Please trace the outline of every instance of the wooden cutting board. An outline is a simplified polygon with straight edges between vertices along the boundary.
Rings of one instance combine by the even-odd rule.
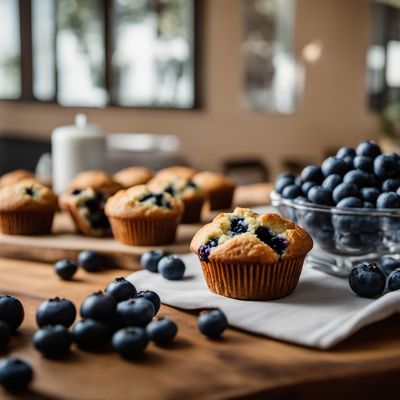
[[[102,253],[105,257],[105,267],[116,267],[130,269],[138,269],[140,256],[145,252],[155,248],[154,246],[131,246],[122,244],[111,238],[96,238],[84,236],[77,233],[69,216],[63,213],[56,214],[53,226],[53,234],[41,236],[26,236],[4,235],[0,234],[0,256],[5,257],[19,259],[52,263],[60,259],[65,258],[76,259],[79,252],[86,250],[92,250]],[[188,224],[179,226],[176,242],[170,245],[155,247],[172,253],[184,253],[189,251],[189,245],[192,238],[195,233],[201,226],[201,224]]]

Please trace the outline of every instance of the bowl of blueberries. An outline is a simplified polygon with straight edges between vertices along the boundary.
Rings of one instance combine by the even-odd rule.
[[[400,156],[396,153],[382,153],[380,146],[372,140],[360,143],[355,149],[348,147],[341,147],[336,155],[325,159],[321,165],[310,165],[304,168],[298,178],[286,172],[281,174],[276,178],[275,189],[271,194],[272,205],[276,207],[281,215],[294,221],[309,231],[315,242],[315,249],[310,253],[309,260],[311,266],[339,275],[348,275],[352,267],[362,261],[378,261],[384,256],[400,254]]]

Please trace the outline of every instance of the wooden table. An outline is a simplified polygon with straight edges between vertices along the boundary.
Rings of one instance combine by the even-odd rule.
[[[178,336],[172,348],[162,349],[150,344],[143,359],[132,362],[123,360],[113,352],[98,354],[83,352],[74,347],[66,360],[54,361],[43,358],[33,347],[31,341],[36,328],[35,319],[35,310],[43,300],[55,296],[67,297],[77,305],[90,293],[103,287],[115,277],[128,274],[126,270],[112,270],[90,274],[80,270],[75,281],[63,282],[53,273],[52,265],[0,258],[0,292],[12,294],[21,300],[27,314],[18,334],[14,335],[7,350],[2,355],[9,353],[29,361],[34,368],[35,376],[31,389],[24,397],[50,399],[192,399],[203,398],[207,399],[236,398],[300,399],[375,398],[386,398],[392,390],[398,391],[397,383],[400,370],[400,317],[394,317],[365,329],[331,351],[317,351],[228,329],[221,341],[211,341],[201,336],[196,327],[197,315],[162,306],[159,314],[174,319],[179,327]],[[0,389],[0,399],[14,398]]]

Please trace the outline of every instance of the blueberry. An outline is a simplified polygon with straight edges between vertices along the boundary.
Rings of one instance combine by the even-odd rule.
[[[339,149],[336,156],[343,159],[347,157],[351,157],[353,159],[356,155],[356,153],[354,149],[350,147],[343,147]]]
[[[400,179],[396,178],[396,179],[391,178],[382,182],[382,192],[395,192],[399,189],[400,185]]]
[[[356,149],[356,154],[362,156],[366,156],[371,158],[375,158],[381,154],[381,150],[378,144],[371,140],[367,140],[359,144]]]
[[[373,203],[369,202],[363,202],[363,208],[370,209],[374,209],[375,207],[375,205]]]
[[[394,270],[400,268],[400,261],[392,257],[384,257],[381,261],[380,266],[382,267],[381,268],[386,275],[388,275]]]
[[[73,330],[73,336],[74,340],[81,349],[88,350],[94,350],[98,349],[103,348],[108,345],[110,340],[111,334],[109,327],[103,322],[91,319],[84,319],[75,323]]]
[[[324,205],[333,205],[332,192],[331,190],[324,188],[321,186],[314,186],[309,190],[308,194],[308,198],[312,203]]]
[[[137,291],[134,285],[123,277],[119,277],[110,283],[105,289],[105,293],[106,293],[114,297],[114,298],[117,303],[128,299],[136,296]]]
[[[128,327],[123,329],[119,330],[113,335],[112,340],[112,347],[124,358],[128,359],[132,359],[142,354],[149,342],[149,337],[145,329],[138,327]]]
[[[335,174],[340,176],[344,176],[349,170],[350,169],[348,164],[341,158],[337,157],[329,157],[322,163],[321,168],[322,172],[325,177],[327,177],[330,175]]]
[[[277,179],[275,185],[275,191],[281,194],[285,187],[294,184],[294,177],[292,176],[284,176],[284,177]]]
[[[207,262],[209,258],[209,255],[212,249],[213,248],[217,246],[218,246],[218,239],[212,239],[201,245],[198,251],[199,257],[202,262]]]
[[[335,203],[339,203],[342,199],[349,197],[358,197],[359,195],[359,191],[356,185],[355,185],[351,183],[340,183],[333,191],[333,192],[332,196]]]
[[[382,294],[385,288],[386,282],[386,278],[384,273],[378,268],[376,264],[371,264],[363,263],[358,265],[352,269],[349,275],[349,281],[350,287],[358,296],[370,298],[376,297]]]
[[[370,186],[369,183],[370,183],[370,179],[369,175],[365,172],[360,170],[351,170],[344,176],[343,181],[345,183],[351,183],[355,185],[359,189],[364,188],[362,187]]]
[[[295,179],[294,184],[295,184],[299,186],[300,186],[304,183],[301,177],[302,176],[297,176]]]
[[[388,277],[388,289],[391,291],[399,290],[400,288],[400,268],[393,270]]]
[[[333,227],[330,213],[318,212],[314,211],[310,211],[304,214],[304,224],[307,229],[314,230],[322,230],[333,231]]]
[[[341,209],[352,208],[361,208],[363,207],[363,203],[359,198],[355,197],[347,197],[339,201],[336,207]]]
[[[333,174],[326,177],[321,186],[332,191],[341,183],[342,183],[342,178],[341,176],[336,174]]]
[[[288,172],[283,172],[279,174],[276,177],[276,181],[277,181],[283,178],[287,178],[292,179],[293,182],[295,179],[294,175]]]
[[[22,360],[18,358],[12,357],[7,357],[0,360],[0,383],[6,390],[14,392],[21,392],[25,390],[31,381],[33,377],[33,372],[32,368],[29,364]]]
[[[68,352],[72,343],[72,335],[66,327],[62,325],[57,325],[53,326],[47,326],[40,329],[35,333],[33,339],[34,347],[41,353],[46,357],[51,358],[59,358],[65,356]]]
[[[307,181],[302,184],[301,188],[304,195],[307,196],[309,190],[314,186],[318,186],[318,184],[314,182],[310,181]]]
[[[24,309],[21,302],[16,298],[12,296],[8,295],[0,295],[0,320],[1,320],[7,323],[11,331],[15,331],[21,324],[24,318]]]
[[[118,319],[123,326],[144,326],[148,324],[152,319],[155,313],[155,309],[151,301],[150,301],[145,298],[135,298],[126,300],[117,304],[117,308],[116,313]]]
[[[165,252],[158,250],[154,250],[145,253],[141,256],[140,263],[143,269],[147,269],[151,272],[157,273],[158,271],[158,264],[161,259],[167,255],[169,254]]]
[[[342,159],[349,165],[349,166],[351,170],[354,166],[353,161],[354,163],[354,158],[350,156],[347,156]]]
[[[236,236],[247,232],[248,230],[248,226],[244,219],[245,218],[233,217],[230,222],[230,232],[232,236]]]
[[[294,184],[287,186],[283,189],[282,193],[282,197],[289,199],[294,199],[299,196],[302,195],[303,192],[302,191],[301,186]]]
[[[366,202],[372,203],[374,206],[376,203],[376,201],[380,194],[380,192],[377,188],[371,187],[364,187],[366,188],[362,188],[360,192],[361,196],[362,199]]]
[[[76,263],[71,260],[67,259],[62,259],[64,260],[60,260],[55,263],[55,271],[60,278],[64,280],[70,280],[76,272],[78,267],[77,267]]]
[[[116,309],[116,302],[113,296],[110,294],[99,291],[87,297],[82,303],[80,309],[80,314],[82,318],[99,320],[102,321],[107,321],[113,317]]]
[[[309,203],[309,201],[307,197],[305,196],[299,196],[293,201],[300,203]],[[292,219],[296,219],[293,217],[292,215]]]
[[[393,157],[389,155],[385,154],[381,154],[375,159],[374,164],[374,174],[383,180],[390,178],[393,178],[399,176],[400,162]]]
[[[96,272],[102,269],[104,265],[104,263],[103,256],[96,252],[88,250],[87,250],[80,252],[78,255],[78,263],[85,271],[90,272]]]
[[[56,325],[60,324],[66,327],[70,327],[74,321],[76,317],[76,309],[73,303],[69,300],[56,297],[45,301],[41,304],[37,310],[36,315],[36,321],[39,327],[50,325]]]
[[[312,181],[317,183],[318,184],[322,183],[324,176],[320,167],[316,165],[309,165],[302,170],[301,175],[303,182]]]
[[[372,173],[374,168],[374,162],[372,158],[366,156],[360,155],[354,158],[353,162],[354,168],[370,173]]]
[[[162,259],[159,264],[159,271],[162,276],[166,279],[171,280],[180,280],[183,278],[186,268],[184,262],[180,258],[173,256],[167,256]]]
[[[172,320],[165,318],[158,318],[149,323],[146,328],[147,333],[150,339],[158,345],[163,346],[170,344],[176,335],[178,330],[177,325]]]
[[[11,334],[10,328],[8,324],[5,322],[1,320],[0,321],[0,348],[3,348],[8,342],[10,338]]]
[[[137,298],[144,298],[148,300],[153,304],[154,308],[154,314],[155,316],[158,312],[160,308],[161,304],[161,300],[159,296],[156,292],[149,290],[144,290],[146,291],[141,291],[137,293]]]
[[[198,328],[202,334],[210,338],[215,339],[221,336],[221,335],[228,325],[227,319],[225,315],[221,310],[216,309],[209,311],[205,311],[201,313],[198,319]]]
[[[267,227],[261,225],[256,229],[255,234],[258,238],[260,240],[264,243],[268,245],[270,247],[280,256],[287,249],[288,243],[286,239],[285,238],[274,235],[273,235]]]
[[[380,194],[376,202],[376,207],[380,209],[385,209],[400,208],[400,196],[398,195],[394,192],[386,192],[388,193],[384,193]]]

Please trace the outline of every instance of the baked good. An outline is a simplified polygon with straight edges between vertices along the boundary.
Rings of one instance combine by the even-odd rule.
[[[306,254],[311,250],[313,243],[309,233],[291,221],[283,218],[276,214],[258,214],[249,209],[243,208],[236,208],[233,213],[221,213],[210,223],[202,227],[195,235],[191,243],[191,251],[198,255],[208,287],[211,291],[224,296],[240,299],[253,300],[281,298],[290,294],[296,288]]]
[[[62,208],[69,212],[79,232],[85,235],[99,237],[111,235],[111,227],[107,218],[104,212],[104,207],[108,198],[122,188],[120,184],[114,181],[109,175],[102,171],[86,171],[76,175],[71,183],[67,192],[60,197],[60,204]]]
[[[25,169],[18,169],[11,171],[1,176],[0,181],[0,186],[3,186],[15,183],[22,180],[29,178],[34,179],[37,181],[34,174],[30,171]]]
[[[216,210],[227,209],[232,207],[232,202],[235,188],[235,184],[228,178],[221,174],[209,171],[202,171],[197,174],[193,177],[193,181],[201,188],[206,191],[208,198],[209,206],[210,210]]]
[[[178,225],[182,215],[184,207],[181,200],[172,196],[166,192],[153,192],[145,185],[139,185],[118,192],[107,201],[105,209],[106,214],[110,221],[114,237],[119,241],[126,244],[135,245],[160,245],[174,242]]]
[[[117,182],[121,184],[125,188],[127,188],[138,185],[145,184],[149,181],[154,177],[154,172],[146,167],[129,167],[119,171],[113,175],[113,179]]]
[[[47,187],[31,180],[27,179],[0,188],[0,231],[5,234],[18,235],[28,235],[45,234],[50,232],[54,215],[57,209],[58,203],[57,196]]]
[[[149,182],[148,186],[151,190],[160,192],[165,191],[178,198],[181,199],[184,205],[184,211],[182,216],[181,223],[196,223],[200,222],[202,208],[206,198],[205,192],[200,188],[190,179],[179,177],[174,178],[170,177],[156,177]]]
[[[180,177],[188,179],[192,178],[197,172],[198,171],[190,167],[184,166],[172,166],[159,170],[156,175],[158,177]]]

